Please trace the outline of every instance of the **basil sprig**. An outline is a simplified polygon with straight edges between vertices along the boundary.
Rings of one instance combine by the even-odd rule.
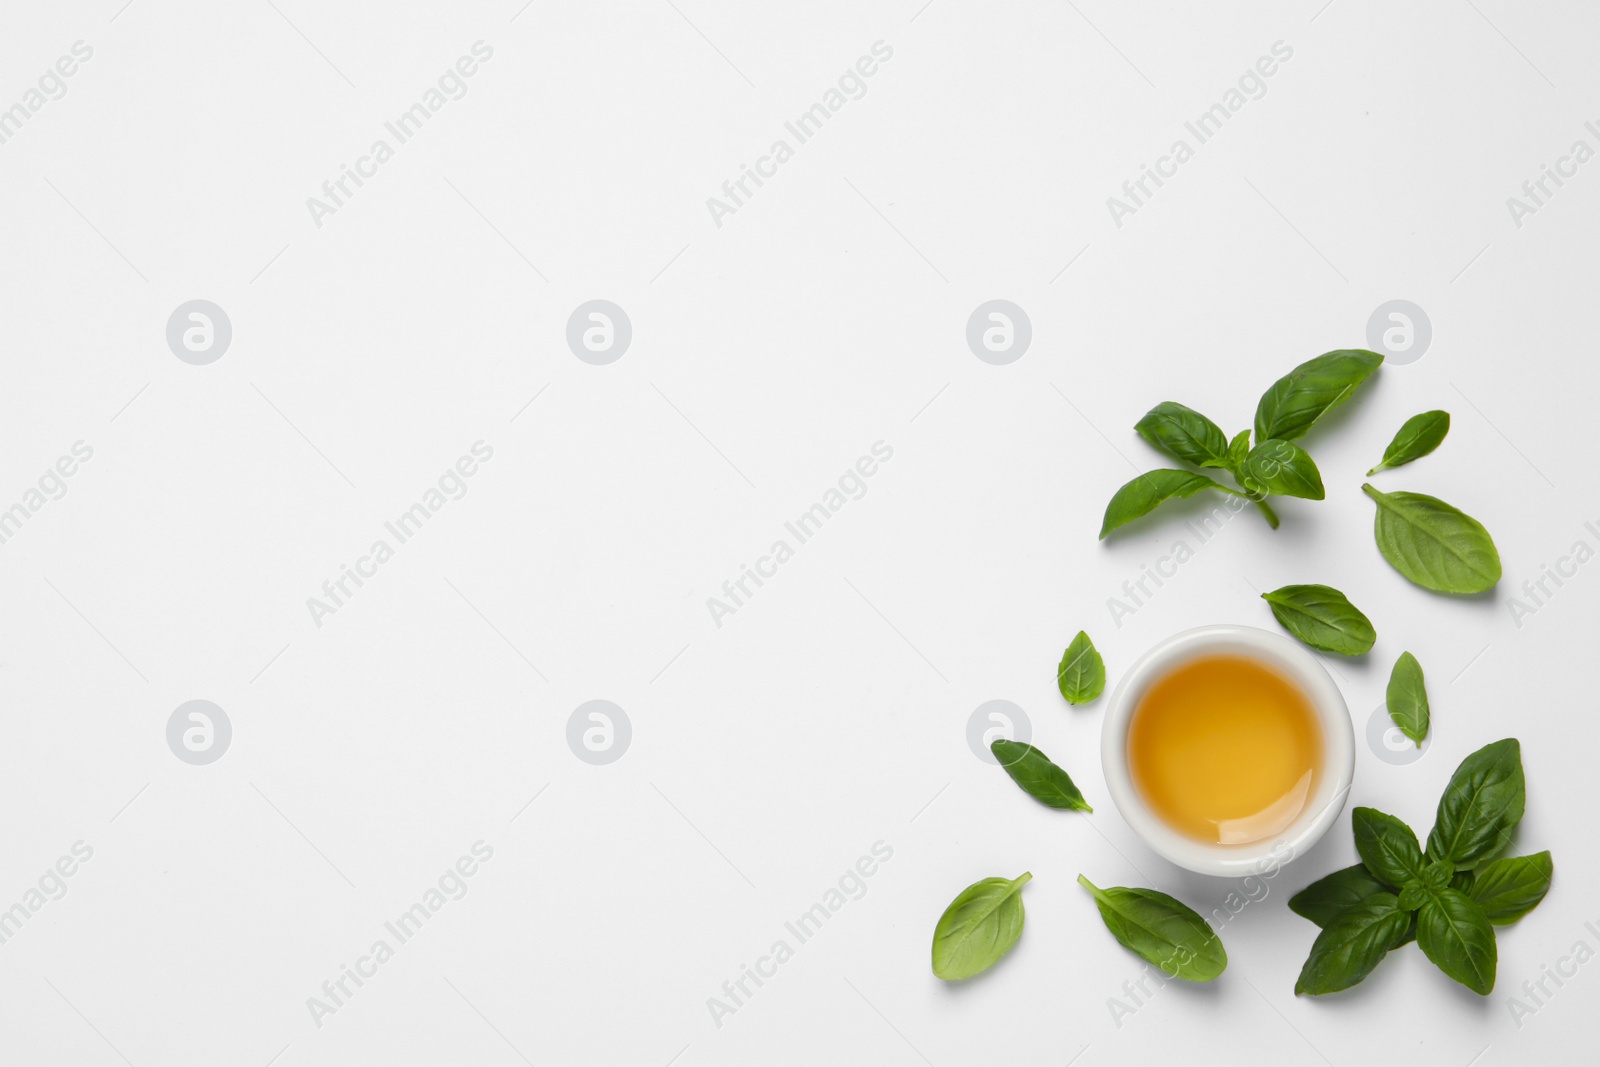
[[[1324,651],[1350,656],[1362,655],[1372,648],[1376,640],[1376,631],[1367,616],[1354,606],[1342,592],[1326,585],[1303,584],[1288,586],[1263,594],[1277,620],[1294,636],[1311,647]]]
[[[1242,431],[1230,439],[1210,418],[1180,403],[1167,400],[1155,406],[1134,425],[1139,435],[1158,450],[1198,468],[1225,470],[1232,476],[1237,489],[1204,475],[1169,467],[1141,474],[1120,488],[1107,506],[1099,536],[1102,540],[1113,530],[1147,514],[1165,502],[1212,490],[1252,501],[1272,528],[1279,527],[1279,517],[1267,501],[1270,496],[1288,496],[1321,501],[1326,495],[1321,475],[1311,455],[1293,442],[1308,431],[1324,415],[1347,400],[1354,390],[1382,364],[1382,355],[1362,350],[1339,350],[1308,360],[1277,381],[1260,399],[1255,417],[1255,447],[1251,447],[1251,430]]]
[[[1493,990],[1497,960],[1494,926],[1511,924],[1534,908],[1546,895],[1554,869],[1549,852],[1485,862],[1505,846],[1525,807],[1525,787],[1518,741],[1508,738],[1479,749],[1460,764],[1443,793],[1425,853],[1411,828],[1394,816],[1361,806],[1352,811],[1352,823],[1362,864],[1331,873],[1290,898],[1290,909],[1322,927],[1296,985],[1296,993],[1319,995],[1348,988],[1364,979],[1389,952],[1414,938],[1425,955],[1448,976],[1484,996]]]
[[[1025,914],[1020,892],[1032,876],[1026,872],[1014,880],[995,877],[982,879],[963,890],[946,909],[936,924],[932,946],[932,970],[937,977],[948,981],[967,978],[987,970],[1007,954],[1021,935]]]

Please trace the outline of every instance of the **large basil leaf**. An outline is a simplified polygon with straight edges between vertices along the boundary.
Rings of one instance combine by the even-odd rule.
[[[1031,873],[1025,873],[1016,879],[986,878],[966,888],[949,905],[936,924],[932,946],[932,966],[935,976],[948,980],[967,978],[982,972],[998,962],[1014,945],[1020,936],[1024,922],[1024,908],[1019,891],[1032,878]]]
[[[1503,573],[1499,554],[1490,535],[1480,522],[1435,497],[1409,492],[1384,493],[1365,483],[1362,490],[1377,503],[1374,531],[1379,551],[1402,575],[1422,587],[1439,592],[1463,594],[1478,593],[1493,588]]]
[[[1467,757],[1456,770],[1439,801],[1435,823],[1428,837],[1427,852],[1429,859],[1450,861],[1459,870],[1471,868],[1502,850],[1509,841],[1512,831],[1522,817],[1525,804],[1525,779],[1520,757],[1520,743],[1515,739],[1506,739],[1487,745]]]
[[[1479,869],[1466,894],[1481,907],[1492,925],[1510,925],[1539,905],[1549,888],[1553,874],[1553,861],[1549,850],[1532,855],[1495,860]]]
[[[1249,452],[1242,465],[1242,473],[1252,486],[1261,486],[1270,494],[1317,500],[1325,499],[1325,490],[1318,468],[1309,454],[1289,441],[1276,439],[1262,442]]]
[[[1138,475],[1119,489],[1107,505],[1099,538],[1103,539],[1113,530],[1150,512],[1167,500],[1188,497],[1207,489],[1214,489],[1234,495],[1242,495],[1204,475],[1176,469],[1157,469]]]
[[[1207,417],[1179,403],[1166,401],[1151,409],[1135,426],[1136,431],[1149,443],[1175,457],[1200,466],[1226,466],[1229,442],[1221,429]]]
[[[1392,890],[1393,888],[1377,880],[1363,864],[1358,864],[1336,871],[1311,884],[1289,899],[1288,906],[1292,911],[1324,928],[1346,911],[1375,893]]]
[[[1289,585],[1263,595],[1277,620],[1296,638],[1315,649],[1351,656],[1364,654],[1372,648],[1376,638],[1375,630],[1367,617],[1350,603],[1343,593],[1326,585]]]
[[[1429,729],[1430,710],[1421,667],[1414,655],[1407,651],[1402,653],[1395,664],[1386,690],[1386,702],[1389,715],[1404,734],[1420,747]]]
[[[1037,800],[1053,808],[1089,812],[1093,810],[1065,771],[1054,763],[1040,750],[1029,744],[1001,738],[991,742],[991,749],[997,760],[1019,787]]]
[[[1434,410],[1414,416],[1404,423],[1386,450],[1379,464],[1367,472],[1368,478],[1380,470],[1395,468],[1409,463],[1430,453],[1437,448],[1449,431],[1450,425],[1450,414],[1441,410]]]
[[[1457,890],[1445,888],[1433,892],[1417,913],[1417,941],[1424,954],[1447,975],[1482,995],[1487,995],[1493,990],[1497,960],[1497,948],[1493,928],[1482,908]]]
[[[1356,807],[1351,814],[1356,846],[1363,863],[1374,876],[1391,885],[1403,885],[1408,881],[1422,878],[1425,864],[1422,851],[1414,832],[1401,819],[1369,807]]]
[[[1357,387],[1383,363],[1383,356],[1370,351],[1357,349],[1332,351],[1301,364],[1275,383],[1260,399],[1255,417],[1255,437],[1258,443],[1273,439],[1292,440],[1304,434],[1324,415],[1347,400]]]
[[[1411,916],[1400,908],[1395,894],[1379,890],[1343,911],[1321,931],[1314,943],[1295,986],[1295,994],[1320,995],[1346,989],[1362,981],[1381,961],[1388,952],[1403,943],[1411,923]]]
[[[1222,973],[1228,963],[1222,942],[1212,929],[1197,913],[1169,895],[1150,889],[1115,887],[1101,890],[1080,874],[1078,882],[1093,895],[1102,918],[1108,928],[1122,945],[1159,967],[1169,976],[1198,981],[1209,981]]]
[[[1089,702],[1097,698],[1105,688],[1106,676],[1103,660],[1085,631],[1080,631],[1066,649],[1058,666],[1058,689],[1068,702],[1075,705]]]

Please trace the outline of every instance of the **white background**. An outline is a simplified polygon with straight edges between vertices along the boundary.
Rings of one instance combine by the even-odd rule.
[[[81,839],[95,854],[0,950],[0,1059],[9,1064],[896,1064],[1233,1062],[1506,1064],[1590,1057],[1600,966],[1584,967],[1518,1027],[1508,999],[1583,941],[1598,950],[1592,670],[1600,565],[1590,564],[1518,628],[1509,599],[1600,521],[1593,451],[1596,163],[1517,228],[1505,202],[1600,117],[1593,8],[1499,0],[1205,5],[721,2],[362,4],[108,0],[87,5],[5,4],[0,107],[13,105],[79,39],[94,55],[1,149],[0,507],[10,507],[79,439],[94,457],[0,549],[1,909]],[[1291,992],[1315,929],[1284,906],[1291,892],[1355,858],[1346,820],[1223,929],[1231,966],[1211,987],[1165,988],[1119,1027],[1108,1004],[1141,964],[1113,941],[1074,878],[1165,889],[1209,913],[1233,885],[1176,870],[1135,840],[1106,797],[1096,752],[1103,703],[1069,710],[1054,689],[1054,662],[1079,627],[1093,633],[1115,680],[1140,652],[1176,630],[1219,620],[1273,626],[1255,591],[1293,582],[1336,584],[1375,620],[1377,649],[1333,666],[1358,728],[1355,802],[1395,812],[1426,833],[1439,791],[1463,755],[1501,736],[1521,737],[1530,789],[1518,850],[1553,849],[1557,881],[1543,907],[1499,937],[1499,986],[1479,999],[1407,947],[1352,993],[1311,1002]],[[1183,508],[1096,544],[1103,503],[1135,468],[1164,465],[1130,427],[1157,400],[1178,399],[1239,430],[1272,379],[1322,350],[1365,346],[1368,315],[1394,297],[1426,308],[1435,340],[1418,363],[1386,367],[1347,412],[1310,436],[1330,498],[1283,505],[1281,531],[1241,514],[1119,627],[1106,602],[1186,534]],[[1440,452],[1379,483],[1445,496],[1494,531],[1506,576],[1490,599],[1456,602],[1410,587],[1376,553],[1362,475],[1406,416],[1440,406],[1455,416]],[[1027,929],[1013,954],[984,978],[953,989],[928,972],[933,921],[968,882],[1026,871]],[[1037,807],[966,747],[967,716],[992,698],[1014,700],[1099,810],[1087,818]],[[1294,57],[1147,205],[1116,227],[1105,202],[1281,39]],[[705,603],[880,439],[894,457],[747,605],[714,627]],[[894,58],[720,229],[705,202],[881,39]],[[495,457],[337,613],[315,626],[305,604],[480,439]],[[494,58],[336,214],[315,225],[305,204],[480,39]],[[315,1026],[306,1003],[480,839],[494,858],[338,1012]],[[880,839],[894,858],[736,1014],[714,1024],[707,1003]],[[1363,741],[1395,655],[1410,648],[1428,670],[1437,743],[1409,767],[1383,763]],[[990,367],[966,348],[966,317],[992,297],[1027,309],[1034,343],[1016,364]],[[568,314],[594,297],[627,309],[634,342],[612,366],[580,363],[563,340]],[[167,749],[167,717],[195,697],[226,708],[235,736],[220,762],[194,768]],[[564,741],[571,710],[598,697],[627,709],[632,747],[609,767],[581,763]],[[235,335],[222,360],[190,367],[166,347],[167,316],[196,297],[225,308]]]

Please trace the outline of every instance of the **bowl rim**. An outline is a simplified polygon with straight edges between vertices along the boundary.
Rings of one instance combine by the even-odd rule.
[[[1110,700],[1102,728],[1101,759],[1106,784],[1119,813],[1147,846],[1176,865],[1197,873],[1225,877],[1245,876],[1280,866],[1309,850],[1341,814],[1352,783],[1355,763],[1354,734],[1347,703],[1325,667],[1310,650],[1287,636],[1243,624],[1214,624],[1190,629],[1168,637],[1144,653],[1120,680]],[[1151,683],[1179,665],[1202,656],[1231,652],[1265,661],[1301,686],[1307,695],[1324,734],[1324,774],[1307,808],[1283,834],[1244,845],[1207,844],[1183,835],[1148,807],[1133,781],[1127,757],[1127,737],[1134,710]]]

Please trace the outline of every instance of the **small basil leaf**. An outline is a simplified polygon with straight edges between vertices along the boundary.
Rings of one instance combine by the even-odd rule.
[[[1362,488],[1377,504],[1373,534],[1384,558],[1407,579],[1431,591],[1460,594],[1480,593],[1493,587],[1501,577],[1502,564],[1493,540],[1481,523],[1454,507],[1432,496],[1406,492],[1382,493],[1366,483]]]
[[[1255,437],[1258,442],[1274,439],[1293,440],[1307,432],[1321,417],[1347,400],[1357,387],[1383,363],[1383,357],[1377,353],[1356,349],[1330,352],[1301,364],[1275,383],[1260,399],[1255,418]]]
[[[1201,466],[1222,466],[1226,463],[1228,443],[1223,431],[1207,417],[1181,404],[1167,401],[1151,409],[1135,426],[1136,431],[1150,444],[1179,459]]]
[[[1250,450],[1250,441],[1251,433],[1248,429],[1240,432],[1229,442],[1226,467],[1231,470],[1236,472],[1242,469],[1244,461]]]
[[[1422,884],[1429,888],[1438,889],[1451,885],[1456,872],[1453,864],[1446,861],[1434,860],[1425,866],[1422,873]]]
[[[1324,500],[1326,493],[1320,474],[1311,456],[1301,448],[1285,440],[1266,440],[1249,452],[1242,465],[1243,476],[1253,485],[1263,486],[1269,494],[1316,500]]]
[[[1293,912],[1325,928],[1347,910],[1374,894],[1390,888],[1374,877],[1363,864],[1358,864],[1334,872],[1313,883],[1289,899],[1288,906]]]
[[[1386,692],[1387,709],[1391,718],[1404,734],[1420,747],[1428,732],[1430,710],[1421,667],[1416,658],[1409,652],[1403,652],[1394,665]]]
[[[1472,887],[1475,883],[1475,876],[1472,870],[1462,870],[1454,873],[1449,882],[1449,886],[1470,896]]]
[[[1428,837],[1427,854],[1430,859],[1449,861],[1459,870],[1469,869],[1503,850],[1523,814],[1525,803],[1525,780],[1520,755],[1520,745],[1516,739],[1505,739],[1486,746],[1468,756],[1456,769],[1439,802],[1435,823]]]
[[[1469,898],[1482,907],[1491,924],[1499,926],[1512,924],[1539,904],[1549,889],[1553,873],[1553,862],[1549,850],[1532,855],[1500,859],[1487,864],[1478,870],[1467,894]]]
[[[1377,635],[1369,619],[1349,602],[1345,595],[1330,586],[1311,584],[1287,586],[1261,595],[1269,604],[1275,617],[1292,635],[1311,647],[1329,652],[1352,656],[1364,654],[1372,648]]]
[[[1430,894],[1429,888],[1419,881],[1410,881],[1403,886],[1398,898],[1398,905],[1401,909],[1409,912],[1418,910],[1428,898]]]
[[[1387,883],[1402,886],[1411,881],[1422,881],[1424,858],[1415,834],[1404,822],[1396,817],[1368,807],[1356,807],[1351,814],[1356,847],[1363,863],[1374,876]]]
[[[1175,469],[1156,469],[1137,476],[1119,489],[1107,505],[1099,538],[1103,539],[1113,530],[1150,512],[1167,500],[1188,497],[1207,489],[1216,489],[1229,494],[1234,492],[1212,479],[1203,475]]]
[[[1077,705],[1093,701],[1102,693],[1106,682],[1104,661],[1085,631],[1080,631],[1066,649],[1058,667],[1058,688],[1065,699],[1071,704]]]
[[[1391,892],[1378,891],[1345,911],[1318,934],[1296,984],[1294,993],[1317,995],[1335,992],[1356,985],[1372,971],[1390,950],[1402,944],[1411,925],[1411,915],[1400,908],[1399,901]]]
[[[1424,954],[1448,976],[1483,996],[1493,990],[1497,960],[1497,949],[1493,928],[1482,908],[1457,890],[1445,888],[1431,893],[1418,912],[1417,941]]]
[[[992,742],[991,749],[996,758],[1009,775],[1023,791],[1048,806],[1059,809],[1092,812],[1092,809],[1065,771],[1051,761],[1042,751],[1029,744],[1001,738]]]
[[[1228,963],[1222,942],[1212,929],[1196,912],[1167,894],[1148,889],[1117,887],[1101,890],[1080,874],[1078,882],[1093,895],[1102,918],[1108,928],[1122,945],[1163,970],[1168,976],[1197,981],[1209,981],[1221,974]]]
[[[1449,431],[1450,425],[1450,414],[1441,410],[1434,410],[1414,416],[1404,423],[1386,450],[1379,464],[1366,473],[1369,477],[1383,469],[1392,469],[1409,463],[1430,453],[1437,448]]]
[[[1020,936],[1024,922],[1024,908],[1019,891],[1032,878],[1031,873],[1025,873],[1016,879],[986,878],[964,889],[946,909],[936,924],[932,946],[932,969],[937,977],[948,980],[971,977],[991,967],[1008,953]]]

